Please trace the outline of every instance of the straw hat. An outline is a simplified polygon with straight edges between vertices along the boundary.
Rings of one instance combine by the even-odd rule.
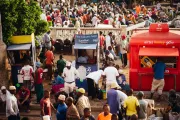
[[[114,88],[120,89],[121,88],[117,83],[113,82],[111,85],[112,90]]]

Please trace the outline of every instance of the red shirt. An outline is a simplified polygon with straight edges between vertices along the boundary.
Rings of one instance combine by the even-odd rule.
[[[44,114],[47,115],[51,116],[51,106],[50,99],[48,98],[42,98],[40,102],[41,109],[44,108]]]
[[[21,89],[18,91],[18,95],[20,98],[21,99],[27,98],[25,97],[29,95],[30,95],[30,90],[26,88],[25,89],[23,92]]]
[[[102,34],[99,39],[100,39],[100,47],[103,47],[104,45],[105,38]]]
[[[42,84],[43,78],[43,69],[42,68],[38,68],[36,71],[36,75],[37,73],[36,78],[37,76],[35,84]]]
[[[104,19],[104,24],[109,24],[109,20],[107,18],[105,21]]]
[[[54,59],[54,55],[52,51],[48,50],[45,54],[46,58],[46,64],[51,65],[52,65],[53,59]]]
[[[51,16],[49,15],[46,16],[47,18],[48,23],[50,20],[51,22]]]

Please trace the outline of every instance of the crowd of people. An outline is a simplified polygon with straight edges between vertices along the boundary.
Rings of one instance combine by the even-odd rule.
[[[153,107],[144,99],[145,97],[144,93],[140,90],[135,97],[133,90],[129,88],[124,74],[122,70],[128,66],[127,62],[128,44],[124,43],[125,36],[118,38],[111,32],[105,35],[100,31],[99,35],[100,57],[103,62],[102,69],[90,73],[86,76],[88,91],[83,88],[76,85],[76,80],[79,79],[79,74],[72,61],[66,61],[61,54],[58,61],[55,61],[53,42],[50,37],[50,30],[43,37],[42,43],[38,54],[38,62],[36,62],[36,69],[34,70],[30,63],[29,59],[24,59],[24,65],[19,73],[23,76],[23,83],[19,86],[9,86],[9,90],[4,86],[1,87],[0,94],[0,105],[5,109],[8,120],[20,120],[20,113],[19,109],[23,109],[26,112],[30,112],[30,104],[33,93],[31,91],[33,87],[35,88],[36,100],[36,104],[40,104],[41,110],[41,116],[43,120],[44,117],[51,119],[54,110],[57,120],[124,120],[147,120],[148,116],[147,109],[152,109]],[[166,22],[173,19],[171,26],[178,28],[180,24],[179,14],[178,12],[180,7],[164,9],[159,2],[151,8],[146,8],[146,6],[142,4],[132,4],[133,9],[128,9],[126,2],[117,3],[100,0],[98,3],[93,3],[84,1],[78,2],[74,1],[69,3],[63,0],[56,2],[50,2],[40,3],[40,5],[43,10],[43,14],[41,14],[41,18],[47,21],[50,26],[61,27],[67,28],[68,27],[74,27],[78,29],[81,27],[95,27],[99,24],[106,24],[111,25],[115,28],[119,28],[123,25],[133,25],[147,20],[147,27],[151,23],[160,21],[161,22]],[[165,66],[161,61],[157,61],[154,67],[155,76],[153,80],[150,99],[152,99],[156,89],[158,89],[159,96],[158,100],[161,100],[164,83],[164,74]],[[168,98],[169,108],[165,111],[161,111],[164,116],[171,112],[179,114],[180,112],[180,97],[175,90],[170,90]],[[91,112],[91,104],[89,99],[92,98],[91,100],[102,99],[103,94],[101,89],[106,91],[107,100],[97,118],[94,117]],[[88,60],[84,53],[78,60],[78,62],[87,63]],[[46,80],[52,87],[52,92],[43,87],[43,84]],[[113,62],[120,57],[123,65],[121,66]],[[54,95],[55,103],[52,103],[51,95]],[[99,83],[102,78],[102,88],[99,87]],[[88,93],[88,98],[85,94]]]
[[[112,25],[112,27],[116,28],[120,28],[122,24],[123,25],[128,25],[128,26],[132,25],[146,21],[146,27],[148,27],[150,23],[159,22],[166,22],[170,21],[177,16],[176,15],[176,14],[179,10],[179,4],[178,4],[176,9],[176,7],[163,7],[158,1],[157,4],[152,7],[147,8],[146,6],[141,3],[133,3],[129,9],[126,1],[112,2],[111,3],[105,0],[101,0],[96,3],[85,1],[80,1],[70,2],[62,0],[62,1],[57,0],[56,2],[50,1],[52,2],[41,2],[40,5],[43,10],[43,14],[41,16],[42,19],[48,21],[50,25],[50,26],[59,27],[65,27],[63,28],[74,27],[80,30],[80,27],[97,27],[99,23],[100,24]]]

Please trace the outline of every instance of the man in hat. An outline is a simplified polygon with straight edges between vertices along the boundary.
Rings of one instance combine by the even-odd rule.
[[[7,90],[5,86],[2,86],[0,92],[0,105],[2,105],[5,110],[7,96],[10,94],[8,90]]]
[[[10,93],[7,97],[6,104],[6,115],[8,118],[8,120],[20,120],[19,111],[16,96],[15,98],[16,91],[16,87],[14,86],[10,86],[9,89]]]
[[[76,86],[75,83],[75,78],[76,80],[75,76],[77,76],[78,78],[79,74],[77,70],[75,70],[77,69],[71,66],[71,62],[66,61],[68,62],[66,62],[66,67],[64,68],[62,76],[64,77],[65,85],[64,83],[65,92],[68,94],[74,90],[72,89]]]
[[[147,101],[146,101],[142,98],[144,98],[144,93],[141,91],[140,90],[137,94],[138,102],[139,100],[140,109],[138,113],[138,119],[142,120],[146,120],[147,118],[147,110],[148,106],[150,106]]]
[[[115,83],[111,83],[111,89],[107,91],[107,102],[111,109],[110,110],[111,113],[113,114],[117,114],[119,112],[120,100],[120,99],[116,90],[121,88]]]
[[[82,115],[83,117],[84,109],[87,108],[91,109],[90,103],[88,97],[84,96],[85,92],[85,89],[84,88],[80,88],[77,90],[78,94],[77,92],[78,98],[78,100],[76,104],[78,111],[81,117]]]
[[[41,67],[41,63],[40,62],[36,62],[36,66],[37,68],[35,72],[35,81],[34,82],[35,86],[35,90],[37,99],[37,103],[39,104],[41,99],[42,99],[43,95],[43,69]]]
[[[25,87],[26,86],[21,86],[21,89],[18,91],[17,96],[18,104],[21,108],[21,106],[26,106],[26,112],[30,112],[30,108],[29,110],[30,104],[30,90]]]
[[[65,103],[65,99],[66,99],[65,95],[59,95],[58,100],[59,100],[59,104],[57,110],[56,116],[57,120],[66,120],[66,116],[67,106]]]

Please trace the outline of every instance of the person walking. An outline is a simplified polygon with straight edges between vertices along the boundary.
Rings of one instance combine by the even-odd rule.
[[[63,73],[63,69],[66,67],[66,63],[65,60],[64,60],[62,55],[60,55],[59,58],[58,62],[57,60],[57,65],[58,73],[61,75]]]
[[[110,111],[112,114],[116,114],[119,113],[120,99],[116,90],[119,88],[120,88],[116,83],[112,83],[111,85],[111,89],[107,91],[107,102],[110,107]]]
[[[25,60],[24,66],[22,68],[20,72],[21,75],[23,75],[23,85],[30,90],[31,90],[31,83],[35,81],[31,81],[33,80],[33,71],[34,71],[32,66],[29,65],[29,60]]]
[[[66,103],[68,107],[66,115],[66,120],[80,120],[80,116],[76,107],[73,103],[73,98],[72,97],[68,97],[66,101]]]
[[[41,116],[44,117],[42,116],[47,116],[51,117],[52,114],[51,109],[52,108],[53,108],[55,112],[56,110],[52,104],[50,100],[50,92],[47,90],[44,91],[44,96],[41,100],[40,102],[41,112]]]
[[[41,99],[43,98],[43,69],[41,67],[41,63],[40,62],[36,62],[36,66],[37,68],[35,72],[35,82],[34,80],[35,88],[36,96],[37,100],[37,104],[39,104]]]
[[[6,103],[7,97],[10,93],[6,88],[5,86],[2,86],[0,92],[0,105],[2,105],[2,109],[6,107]]]
[[[100,53],[99,54],[101,59],[103,60],[105,58],[104,49],[105,45],[104,47],[105,43],[105,38],[101,30],[100,33],[99,40],[100,46],[100,50],[99,51]]]
[[[126,111],[126,119],[129,120],[130,119],[132,115],[137,115],[137,114],[139,111],[139,102],[137,98],[133,96],[133,91],[131,88],[127,93],[128,97],[124,102],[124,107]]]
[[[101,70],[100,70],[93,72],[89,73],[86,77],[88,86],[88,96],[91,96],[93,100],[94,99],[97,97],[98,86],[98,82],[100,79],[103,73],[103,71]]]
[[[84,111],[84,116],[80,119],[83,120],[95,120],[94,116],[91,114],[91,110],[89,108],[85,108]]]
[[[151,94],[150,99],[152,99],[154,94],[155,90],[157,90],[159,95],[158,100],[161,100],[161,97],[163,89],[165,84],[164,79],[164,74],[166,67],[165,63],[163,63],[161,58],[157,58],[157,61],[153,67],[154,75],[154,76],[151,89]]]
[[[57,110],[56,116],[57,120],[66,120],[66,116],[67,106],[65,103],[65,99],[66,99],[65,95],[59,95],[58,100],[59,100],[59,104]]]
[[[85,92],[86,91],[82,88],[80,88],[77,90],[78,94],[77,92],[78,98],[78,100],[76,104],[78,111],[81,117],[82,115],[83,117],[84,109],[87,108],[91,109],[90,103],[88,97],[84,96]]]
[[[137,94],[137,97],[140,105],[140,109],[138,113],[138,119],[141,120],[146,120],[148,116],[147,115],[147,110],[149,106],[150,108],[150,106],[147,101],[146,101],[143,99],[144,95],[145,94],[141,91],[140,90]]]
[[[54,57],[54,55],[52,51],[53,51],[53,47],[52,47],[50,48],[49,48],[45,54],[46,58],[46,61],[45,61],[47,69],[48,69],[48,75],[50,82],[52,79],[53,67],[54,61],[53,63]]]
[[[103,107],[103,112],[101,112],[98,116],[97,120],[111,120],[112,113],[111,115],[110,110],[110,106],[107,104],[106,103]]]
[[[77,70],[75,70],[77,69],[71,66],[71,62],[68,62],[67,60],[66,65],[66,66],[63,71],[62,77],[64,78],[65,84],[64,83],[65,92],[68,94],[72,92],[74,87],[76,86],[75,83],[75,76],[79,76],[79,74]]]
[[[111,90],[111,85],[112,83],[116,83],[117,85],[117,80],[116,82],[117,78],[118,80],[119,74],[117,70],[113,65],[113,63],[111,60],[109,63],[109,66],[104,69],[103,75],[106,79],[106,90],[107,92],[110,88]]]
[[[15,96],[16,92],[16,87],[14,86],[10,86],[9,89],[10,93],[7,97],[6,106],[6,115],[8,119],[9,120],[20,120],[20,118],[18,106],[17,100]]]

